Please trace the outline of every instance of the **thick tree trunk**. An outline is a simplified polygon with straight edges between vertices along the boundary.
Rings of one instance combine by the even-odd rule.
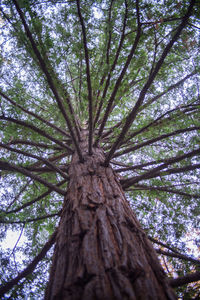
[[[138,299],[144,300],[149,299],[156,300],[177,299],[167,282],[154,250],[138,222],[125,197],[117,176],[114,172],[111,167],[103,168],[102,163],[105,159],[102,149],[95,148],[92,157],[84,153],[85,163],[80,163],[77,155],[75,153],[69,170],[70,182],[61,217],[55,248],[49,283],[47,287],[45,298],[47,300],[92,300],[96,299],[103,300],[119,299],[120,300],[129,299],[133,300]],[[86,143],[82,142],[82,150],[86,147]]]

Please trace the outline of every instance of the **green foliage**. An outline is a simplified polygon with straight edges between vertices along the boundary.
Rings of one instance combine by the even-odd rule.
[[[130,112],[135,108],[135,117],[131,120],[129,128],[121,139],[110,163],[114,169],[121,169],[120,176],[122,184],[130,180],[139,180],[128,187],[124,189],[131,204],[147,234],[177,248],[183,253],[197,255],[199,239],[199,155],[193,155],[180,160],[178,158],[199,148],[200,142],[199,68],[200,60],[199,51],[200,5],[195,5],[192,15],[175,43],[166,56],[150,85],[145,89],[147,83],[158,66],[159,61],[182,21],[189,5],[189,1],[139,1],[139,13],[141,25],[141,32],[137,46],[124,73],[125,68],[138,32],[136,1],[88,1],[82,0],[80,4],[86,35],[92,93],[92,109],[94,125],[94,140],[98,139],[98,133],[109,104],[114,96],[99,143],[107,155],[115,143],[130,116]],[[12,1],[2,0],[0,15],[0,26],[2,31],[0,61],[0,121],[1,139],[0,154],[2,162],[21,167],[55,186],[63,180],[61,173],[67,174],[72,154],[63,144],[75,151],[71,128],[76,135],[78,126],[86,127],[90,121],[88,101],[88,77],[85,54],[85,47],[82,28],[77,11],[76,1],[18,1],[20,7],[41,57],[41,63]],[[63,197],[38,181],[12,169],[2,167],[0,180],[1,184],[0,193],[1,200],[0,221],[2,228],[0,235],[2,242],[6,237],[6,232],[23,230],[26,241],[23,246],[16,245],[13,255],[12,249],[2,248],[0,252],[2,268],[0,276],[2,285],[15,276],[36,256],[58,224],[60,210],[62,209]],[[31,299],[41,299],[47,279],[48,267],[52,252],[39,264],[35,271],[11,290],[6,299],[25,299],[26,295]],[[167,275],[172,276],[176,273],[181,276],[195,270],[193,263],[168,257],[165,262],[173,271]],[[185,286],[177,289],[179,296],[186,300],[195,296],[197,291]],[[63,172],[57,172],[43,161],[32,157],[30,155],[49,160]],[[177,158],[173,163],[167,163],[158,172],[154,171],[172,158]],[[188,251],[189,239],[193,239],[192,252]],[[6,119],[10,118],[24,122],[27,126]],[[14,152],[13,149],[26,152],[30,156]],[[66,118],[63,114],[62,109],[66,112],[70,125],[66,123]],[[144,98],[137,108],[138,100],[144,93]],[[66,190],[69,183],[64,183],[60,188]],[[23,257],[23,262],[17,261],[14,256]],[[58,97],[62,100],[63,108],[58,105]],[[10,98],[15,104],[10,101],[5,97]],[[141,177],[150,174],[147,178]]]

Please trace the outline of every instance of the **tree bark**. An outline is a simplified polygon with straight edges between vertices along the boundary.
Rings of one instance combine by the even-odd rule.
[[[87,154],[86,130],[82,136],[83,140],[80,144],[84,159],[84,163],[80,163],[77,153],[74,154],[69,170],[70,181],[65,199],[57,236],[49,282],[46,291],[45,300],[122,300],[126,299],[155,300],[176,299],[175,295],[165,278],[164,272],[161,267],[156,254],[150,242],[141,228],[125,196],[117,176],[111,167],[104,167],[105,156],[101,148],[94,148],[92,157]]]

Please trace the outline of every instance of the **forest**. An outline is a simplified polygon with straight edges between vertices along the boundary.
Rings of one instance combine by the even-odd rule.
[[[91,300],[149,300],[200,299],[200,293],[200,79],[200,2],[193,0],[1,0],[0,5],[0,241],[0,299]],[[7,242],[13,239],[12,248]]]

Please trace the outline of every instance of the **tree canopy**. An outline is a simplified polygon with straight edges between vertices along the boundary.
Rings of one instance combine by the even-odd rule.
[[[1,131],[0,152],[1,185],[0,192],[1,198],[0,217],[1,231],[0,238],[3,243],[9,230],[18,231],[19,239],[23,233],[26,238],[23,246],[15,245],[14,249],[1,249],[1,284],[4,285],[12,279],[22,274],[20,282],[9,291],[7,299],[24,299],[25,294],[38,300],[45,287],[52,250],[47,252],[53,243],[56,229],[62,209],[63,199],[67,189],[69,178],[68,170],[72,154],[76,151],[81,162],[85,161],[79,145],[81,129],[88,129],[88,152],[91,156],[93,146],[102,147],[106,156],[104,166],[111,165],[119,175],[120,181],[128,199],[139,220],[158,252],[162,264],[170,278],[177,276],[184,277],[196,275],[195,279],[172,284],[183,299],[197,299],[199,284],[190,282],[200,280],[197,250],[199,250],[199,236],[200,190],[199,186],[200,164],[199,156],[200,152],[200,89],[199,77],[200,73],[199,37],[200,31],[200,7],[198,1],[114,0],[68,0],[64,1],[58,0],[2,0],[0,8],[1,46],[0,59],[1,70],[0,81],[0,127]]]

